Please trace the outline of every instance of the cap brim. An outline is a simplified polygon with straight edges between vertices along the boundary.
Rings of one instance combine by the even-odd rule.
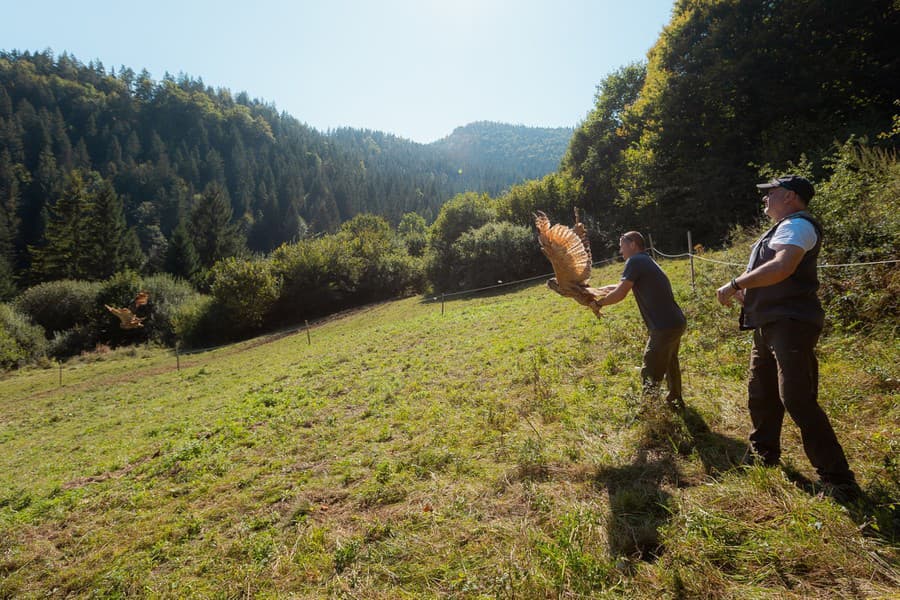
[[[759,189],[770,189],[778,187],[780,187],[780,183],[765,183],[761,184],[757,184],[756,187]]]

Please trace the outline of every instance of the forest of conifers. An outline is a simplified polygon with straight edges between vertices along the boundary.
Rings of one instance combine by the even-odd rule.
[[[89,237],[115,239],[128,235],[120,265],[152,271],[165,270],[165,252],[180,221],[189,221],[203,191],[221,195],[238,239],[225,245],[264,253],[313,233],[332,232],[344,221],[363,211],[383,215],[396,223],[404,212],[416,212],[430,221],[452,194],[470,189],[497,194],[509,185],[556,170],[572,132],[567,129],[542,129],[479,123],[459,128],[452,136],[426,146],[379,132],[345,129],[323,134],[255,99],[205,87],[201,80],[168,77],[158,83],[125,67],[107,72],[100,63],[83,64],[64,53],[56,58],[50,50],[36,53],[12,51],[0,54],[0,191],[4,206],[0,220],[0,254],[12,264],[19,280],[26,284],[68,276],[95,278],[112,274],[86,268],[58,269],[35,258],[47,241],[48,221],[60,216],[59,200],[80,190],[93,198],[104,188],[108,192]],[[501,152],[489,157],[474,141],[485,139]],[[207,266],[222,256],[204,256],[198,247]],[[71,181],[71,173],[79,173],[80,183]]]
[[[537,252],[529,219],[536,208],[568,222],[573,206],[583,208],[597,257],[613,252],[618,234],[631,228],[651,233],[658,244],[682,247],[686,230],[703,245],[721,245],[735,226],[755,224],[761,208],[754,184],[761,177],[790,170],[809,176],[821,191],[813,206],[832,228],[830,252],[845,259],[892,256],[897,246],[897,174],[895,154],[900,93],[900,8],[893,0],[814,2],[795,0],[678,0],[668,24],[642,63],[625,65],[598,82],[594,105],[574,131],[476,123],[430,145],[418,144],[380,132],[345,129],[321,133],[266,103],[183,76],[155,81],[126,67],[107,71],[98,61],[85,64],[64,53],[13,51],[0,52],[0,294],[52,338],[81,327],[77,343],[58,344],[71,350],[114,338],[105,328],[94,326],[100,301],[126,302],[128,295],[156,280],[159,311],[168,302],[172,312],[160,340],[208,341],[214,330],[201,325],[226,315],[241,325],[231,338],[344,306],[410,292],[452,290],[543,272],[548,267]],[[76,296],[87,299],[71,315],[40,318],[52,302]],[[200,292],[208,303],[185,312],[161,297],[180,286],[179,299]]]

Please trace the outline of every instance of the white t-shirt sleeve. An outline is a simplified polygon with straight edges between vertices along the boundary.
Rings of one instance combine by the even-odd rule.
[[[792,245],[800,247],[805,251],[811,250],[816,244],[818,237],[815,228],[809,220],[802,218],[784,219],[774,234],[769,240],[768,245],[771,248],[776,245]]]

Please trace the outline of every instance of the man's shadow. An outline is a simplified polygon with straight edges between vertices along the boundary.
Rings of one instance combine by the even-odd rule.
[[[663,488],[666,483],[677,481],[679,473],[673,456],[664,453],[657,455],[653,452],[639,452],[638,457],[632,464],[618,467],[601,467],[596,474],[595,484],[608,494],[610,514],[607,524],[607,537],[610,556],[653,561],[663,552],[659,536],[659,528],[669,521],[670,514],[668,506],[672,495]]]
[[[659,531],[670,519],[673,512],[670,506],[671,494],[666,488],[687,486],[676,459],[678,455],[686,456],[696,452],[702,463],[706,474],[715,477],[731,469],[740,462],[746,448],[746,442],[713,432],[695,409],[687,407],[676,413],[660,407],[649,410],[643,414],[641,438],[634,461],[629,465],[599,468],[595,477],[595,485],[609,495],[610,517],[606,527],[610,556],[653,562],[664,551],[660,539]]]
[[[857,494],[850,497],[832,494],[818,482],[814,482],[790,464],[782,464],[781,468],[788,480],[801,490],[812,496],[828,496],[843,507],[852,521],[858,525],[864,536],[878,539],[889,545],[894,545],[900,542],[900,501],[887,486],[876,484],[867,489],[858,488]]]
[[[832,494],[819,483],[812,481],[789,462],[778,465],[785,477],[799,489],[811,496],[828,496],[846,509],[848,515],[867,537],[878,538],[889,544],[896,544],[900,538],[900,503],[887,486],[875,485],[866,490],[857,487],[858,494],[848,497]],[[688,407],[683,415],[684,421],[696,443],[695,448],[703,463],[706,473],[713,477],[745,464],[748,457],[748,443],[744,440],[738,440],[711,432],[699,413]]]

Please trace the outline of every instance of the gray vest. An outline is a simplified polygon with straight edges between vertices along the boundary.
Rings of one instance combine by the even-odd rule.
[[[801,218],[808,220],[815,228],[818,237],[815,246],[805,253],[795,272],[783,281],[770,286],[746,290],[744,304],[741,311],[740,324],[742,329],[752,329],[782,319],[794,319],[824,327],[824,312],[817,295],[819,284],[817,272],[817,261],[823,238],[823,230],[820,224],[806,211],[791,214],[784,218]],[[784,219],[782,219],[766,232],[755,245],[748,269],[750,271],[774,258],[775,252],[767,244]]]

